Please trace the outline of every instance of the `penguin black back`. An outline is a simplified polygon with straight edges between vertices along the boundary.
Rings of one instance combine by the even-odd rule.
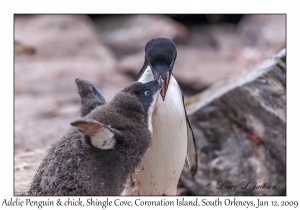
[[[134,172],[151,143],[151,133],[149,129],[149,121],[162,84],[158,84],[157,79],[148,83],[143,84],[138,82],[132,84],[117,94],[111,102],[97,107],[90,113],[84,117],[72,123],[73,127],[60,139],[52,146],[41,164],[28,192],[28,195],[120,195],[124,188],[128,175]]]

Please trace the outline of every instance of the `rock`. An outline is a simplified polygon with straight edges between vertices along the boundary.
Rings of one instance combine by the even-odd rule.
[[[115,56],[100,40],[92,21],[84,15],[17,15],[15,18],[15,40],[17,40],[16,47],[21,44],[24,46],[29,46],[35,50],[35,53],[30,55],[16,52],[15,59],[15,153],[29,149],[33,149],[48,146],[63,134],[69,126],[70,122],[80,116],[79,111],[80,102],[75,83],[75,78],[81,78],[90,80],[99,88],[108,101],[121,89],[128,85],[132,80],[116,71],[115,67],[117,62]]]
[[[251,68],[254,65],[263,61],[276,53],[281,49],[285,47],[285,15],[245,15],[239,24],[235,27],[231,24],[227,24],[206,26],[191,27],[189,35],[184,43],[176,43],[178,53],[176,62],[174,66],[173,73],[183,90],[190,89],[195,93],[201,91],[218,81],[242,70]],[[118,67],[119,71],[131,75],[136,75],[142,66],[144,58],[144,52],[143,49],[138,52],[122,57],[118,63]],[[256,33],[253,39],[252,33]]]
[[[244,41],[247,46],[256,46],[254,47],[260,49],[269,50],[267,49],[278,51],[286,46],[286,15],[245,15],[240,21],[237,26],[237,30],[240,34]],[[269,52],[263,52],[267,54],[271,52]]]
[[[197,175],[192,179],[186,165],[180,179],[180,185],[186,187],[193,195],[286,195],[286,86],[285,49],[275,57],[262,65],[249,71],[245,71],[221,81],[204,91],[190,98],[186,103],[186,108],[195,136],[198,152],[199,162]]]
[[[152,38],[162,37],[166,37],[175,40],[185,40],[188,34],[188,29],[183,25],[177,22],[166,16],[160,15],[116,15],[118,16],[100,17],[95,19],[95,24],[103,42],[111,48],[115,52],[117,56],[123,56],[144,49],[145,44]]]
[[[38,149],[33,151],[29,151],[15,155],[15,159],[14,178],[15,185],[14,192],[14,196],[21,195],[27,195],[27,191],[29,190],[30,183],[32,182],[33,178],[37,171],[43,159],[46,154],[46,148],[42,148],[44,149]]]
[[[14,50],[15,54],[25,54],[30,55],[35,54],[35,50],[36,52],[35,48],[34,48],[30,46],[24,45],[25,44],[18,42],[20,41],[15,41],[14,46],[15,44],[15,46]]]

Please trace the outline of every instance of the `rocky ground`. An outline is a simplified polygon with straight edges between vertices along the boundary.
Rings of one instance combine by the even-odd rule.
[[[143,49],[146,42],[152,38],[161,36],[171,38],[177,45],[178,55],[173,72],[187,98],[224,78],[254,65],[279,52],[285,45],[285,15],[246,15],[236,24],[215,24],[187,26],[174,20],[167,16],[157,15],[123,15],[90,18],[84,15],[39,15],[29,16],[15,16],[15,65],[14,72],[15,114],[15,194],[22,194],[30,182],[47,148],[67,130],[71,121],[79,117],[79,98],[75,84],[75,77],[83,78],[91,81],[98,87],[108,101],[119,91],[134,80],[143,63],[144,54]],[[179,189],[179,194],[185,194],[185,189]]]

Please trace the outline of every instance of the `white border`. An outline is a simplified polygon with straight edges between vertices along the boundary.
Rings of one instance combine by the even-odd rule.
[[[1,12],[0,24],[1,26],[0,40],[1,46],[0,55],[1,61],[0,76],[1,80],[0,84],[1,98],[1,131],[0,164],[1,168],[0,191],[1,205],[4,198],[9,199],[11,198],[16,199],[13,195],[13,107],[13,13],[120,13],[225,13],[287,13],[287,106],[287,193],[288,197],[237,197],[238,200],[256,200],[258,199],[271,201],[275,200],[279,201],[284,200],[297,200],[299,196],[300,183],[298,178],[300,170],[298,159],[300,138],[299,135],[300,105],[298,100],[300,96],[299,74],[300,70],[299,63],[300,45],[299,22],[300,18],[298,9],[299,7],[296,1],[283,2],[281,1],[260,1],[254,0],[246,2],[238,1],[141,1],[83,1],[79,2],[75,1],[12,1],[2,0],[0,4]],[[141,197],[145,200],[156,200],[161,198],[155,197]],[[218,197],[202,197],[202,198],[212,200]],[[123,199],[133,201],[137,198],[131,198],[127,197]],[[227,198],[232,199],[234,197],[221,197],[223,200]],[[168,197],[167,199],[177,199],[174,197]],[[148,209],[154,207],[143,207]],[[222,206],[228,208],[233,208],[231,207]],[[57,199],[51,197],[49,199]]]

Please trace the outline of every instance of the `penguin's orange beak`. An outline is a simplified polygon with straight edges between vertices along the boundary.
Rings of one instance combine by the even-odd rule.
[[[164,101],[168,87],[169,81],[169,73],[168,71],[166,79],[164,80],[163,85],[160,92],[163,102]]]

